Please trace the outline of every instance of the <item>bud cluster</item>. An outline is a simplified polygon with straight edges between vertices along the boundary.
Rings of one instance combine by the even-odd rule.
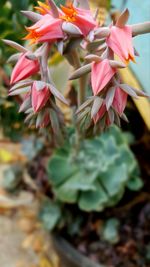
[[[12,41],[4,40],[5,43],[18,50],[19,53],[12,55],[8,62],[17,62],[12,72],[10,84],[11,84],[9,95],[22,95],[22,103],[19,110],[27,114],[26,120],[30,125],[34,124],[36,127],[45,128],[49,127],[56,136],[59,130],[64,124],[63,113],[57,105],[57,99],[68,106],[68,102],[64,97],[57,89],[51,77],[48,62],[52,46],[55,45],[60,53],[67,58],[69,62],[75,69],[74,73],[71,75],[70,80],[80,79],[78,94],[78,107],[76,113],[77,119],[77,123],[82,124],[88,120],[88,127],[94,126],[105,127],[115,122],[120,126],[120,119],[128,120],[124,112],[127,102],[128,95],[136,98],[139,96],[147,96],[144,92],[122,83],[118,74],[118,69],[127,67],[130,61],[135,62],[135,57],[139,55],[133,45],[133,39],[136,35],[150,32],[150,22],[134,25],[126,25],[129,18],[129,12],[127,9],[121,14],[116,23],[107,27],[99,25],[97,21],[97,11],[94,15],[91,11],[87,0],[78,0],[72,1],[64,6],[57,7],[53,0],[46,0],[46,3],[38,2],[39,6],[35,8],[37,12],[27,11],[21,13],[31,20],[33,25],[26,28],[28,34],[24,39],[30,41],[31,46],[30,50]],[[90,81],[91,87],[91,97],[86,98],[87,81]]]

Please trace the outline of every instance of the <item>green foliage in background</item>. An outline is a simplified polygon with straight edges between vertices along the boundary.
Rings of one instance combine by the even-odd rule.
[[[55,0],[55,3],[59,6],[60,5],[64,5],[66,1],[67,0]]]
[[[21,44],[24,42],[22,39],[26,34],[25,26],[29,25],[32,23],[19,12],[22,10],[33,10],[33,6],[37,5],[37,1],[33,0],[1,0],[0,2],[0,62],[0,74],[3,73],[5,78],[1,75],[0,80],[0,125],[3,129],[3,133],[7,136],[16,141],[20,137],[23,132],[24,127],[23,116],[22,114],[18,114],[18,105],[16,101],[15,101],[13,97],[9,98],[7,97],[8,91],[9,78],[11,73],[11,66],[6,64],[7,59],[15,52],[13,48],[5,45],[1,40],[2,39],[9,39],[17,42]],[[55,1],[59,4],[64,4],[65,1]],[[6,78],[7,80],[7,85],[6,83]]]
[[[31,4],[32,4],[36,1],[30,0],[12,0],[8,1],[2,0],[4,1],[0,1],[0,30],[1,28],[0,35],[0,39],[10,39],[21,43],[24,41],[20,40],[24,37],[25,33],[25,30],[24,25],[26,25],[28,21],[26,18],[21,15],[20,10],[31,8]],[[15,51],[11,49],[12,48],[5,46],[1,40],[0,47],[0,63],[1,67],[5,63],[7,58]]]
[[[13,99],[11,99],[6,96],[5,97],[1,94],[2,88],[1,86],[0,89],[0,127],[2,127],[2,129],[4,136],[8,137],[15,141],[17,141],[21,136],[23,132],[25,127],[23,122],[24,118],[24,115],[20,113],[18,113],[19,106],[17,102]],[[5,94],[7,92],[6,90]]]
[[[88,139],[82,142],[80,147],[77,152],[71,144],[68,144],[63,148],[56,151],[51,158],[48,165],[48,173],[50,182],[56,199],[63,203],[77,204],[80,209],[87,212],[96,211],[102,211],[107,207],[115,206],[123,196],[126,187],[128,187],[132,190],[137,190],[142,187],[142,183],[139,177],[140,174],[137,162],[127,143],[127,139],[120,129],[114,126],[105,133],[93,139]]]
[[[3,129],[4,136],[8,136],[14,140],[17,140],[21,136],[23,128],[24,130],[23,115],[18,113],[18,109],[19,107],[14,97],[8,98],[8,90],[9,78],[11,71],[11,67],[5,64],[7,60],[10,55],[15,52],[11,47],[7,46],[0,40],[0,81],[0,125]],[[21,15],[20,10],[28,9],[28,8],[32,9],[32,4],[36,2],[33,0],[12,0],[8,1],[4,0],[0,0],[0,39],[10,39],[17,42],[23,43],[22,39],[25,35],[25,30],[24,25],[27,25],[29,23],[27,19]]]

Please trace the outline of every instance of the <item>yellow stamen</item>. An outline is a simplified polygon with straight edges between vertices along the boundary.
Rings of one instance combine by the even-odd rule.
[[[70,4],[66,7],[61,5],[61,10],[63,11],[64,15],[62,16],[60,16],[60,18],[68,22],[75,22],[76,20],[77,11],[76,10],[73,6],[74,5]]]
[[[36,30],[30,30],[30,29],[26,27],[26,30],[30,33],[26,34],[28,35],[24,37],[23,40],[30,40],[30,44],[34,44],[37,43],[38,40],[41,36],[41,34],[37,33]]]
[[[129,58],[125,59],[125,63],[128,65],[130,61],[130,60],[135,63],[136,63],[135,58],[129,53],[128,57]]]
[[[34,7],[34,9],[36,9],[38,11],[43,15],[48,14],[46,13],[50,10],[50,6],[46,3],[43,3],[39,1],[37,2],[39,6],[38,7]]]

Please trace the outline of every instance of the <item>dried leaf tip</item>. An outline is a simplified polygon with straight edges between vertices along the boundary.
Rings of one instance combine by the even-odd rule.
[[[26,53],[28,50],[24,47],[17,43],[13,41],[5,39],[2,39],[3,42],[8,45],[22,53]]]
[[[130,14],[128,9],[125,9],[121,14],[118,19],[116,23],[116,26],[121,28],[125,26],[129,18]]]

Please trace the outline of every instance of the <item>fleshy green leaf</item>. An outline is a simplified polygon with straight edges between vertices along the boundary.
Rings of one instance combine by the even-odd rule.
[[[104,225],[102,232],[102,236],[103,240],[104,240],[112,244],[114,244],[118,243],[119,239],[119,224],[120,224],[118,220],[114,218],[112,218],[107,221],[106,222]]]
[[[60,207],[59,205],[51,202],[52,201],[47,200],[43,202],[39,215],[39,217],[43,224],[46,230],[53,230],[58,222],[61,216],[61,212]]]
[[[96,185],[97,189],[96,191],[90,191],[81,193],[81,195],[79,199],[79,208],[82,210],[89,212],[92,210],[93,211],[102,211],[107,203],[108,202],[108,198],[107,194],[100,185],[100,184],[97,183]]]
[[[102,184],[105,189],[107,193],[110,197],[113,197],[118,194],[125,185],[126,181],[127,183],[128,178],[126,165],[123,162],[118,168],[117,164],[116,166],[112,165],[106,172],[102,174],[99,178],[100,183]]]
[[[61,185],[63,186],[60,186],[54,189],[54,191],[55,195],[58,200],[66,203],[70,203],[71,204],[76,203],[78,196],[78,191],[74,189],[67,190],[69,189],[64,186],[66,185]]]
[[[53,185],[57,186],[71,176],[77,171],[77,169],[71,162],[70,163],[68,158],[67,158],[56,155],[51,158],[48,165],[48,171],[50,179],[50,180],[53,184]]]
[[[139,177],[132,177],[128,182],[127,186],[130,190],[135,191],[139,191],[143,186],[144,185],[142,179]]]

